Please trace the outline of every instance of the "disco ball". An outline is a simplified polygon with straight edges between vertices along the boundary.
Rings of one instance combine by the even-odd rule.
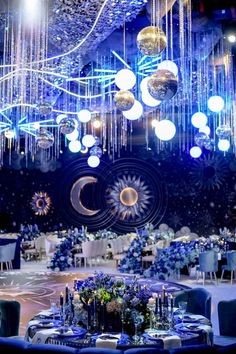
[[[148,81],[148,90],[151,96],[157,100],[161,101],[170,99],[176,94],[178,87],[178,81],[175,75],[171,72],[163,69],[164,70],[159,70],[154,73],[150,78]]]
[[[75,129],[75,122],[73,118],[70,118],[66,117],[61,120],[59,124],[61,133],[64,134],[71,134]]]
[[[137,40],[137,45],[139,49],[142,54],[150,57],[159,55],[166,47],[167,43],[167,39],[165,33],[160,28],[153,26],[149,26],[144,28],[138,33]]]
[[[216,135],[217,135],[219,139],[226,139],[230,137],[231,135],[231,129],[229,125],[223,125],[218,127],[217,127],[216,131]]]
[[[49,115],[52,111],[53,108],[51,104],[47,102],[43,102],[39,104],[38,104],[37,108],[40,114],[44,116]]]
[[[204,148],[208,150],[213,150],[213,149],[215,145],[214,140],[209,138],[209,136],[203,143]]]
[[[116,93],[114,97],[114,101],[117,109],[124,111],[131,109],[131,108],[134,104],[135,100],[134,96],[130,91],[126,90],[121,90]]]
[[[100,138],[96,136],[94,136],[95,141],[94,145],[97,146],[101,144]]]
[[[39,132],[37,133],[36,138],[36,143],[38,146],[39,147],[43,149],[47,149],[51,147],[52,146],[54,142],[54,138],[53,134],[49,131],[41,128]]]
[[[100,147],[96,146],[95,146],[91,148],[90,151],[90,156],[96,156],[100,158],[101,158],[102,154],[102,149]]]
[[[209,137],[204,133],[197,133],[194,138],[194,140],[196,144],[197,145],[201,147],[203,147],[205,143],[209,141]]]

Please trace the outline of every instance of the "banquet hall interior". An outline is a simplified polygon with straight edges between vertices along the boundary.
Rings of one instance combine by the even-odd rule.
[[[0,0],[0,287],[0,352],[58,353],[115,354],[236,353],[236,37],[236,0]]]

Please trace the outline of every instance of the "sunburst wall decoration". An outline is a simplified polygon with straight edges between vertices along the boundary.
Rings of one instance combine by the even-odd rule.
[[[51,199],[47,193],[43,191],[39,191],[41,192],[35,192],[32,198],[31,205],[32,210],[35,212],[35,215],[40,215],[38,216],[47,215],[51,206]]]
[[[109,188],[107,198],[107,202],[111,207],[113,214],[117,215],[120,220],[127,220],[131,219],[134,220],[139,217],[140,218],[146,211],[150,203],[151,193],[148,187],[144,181],[140,177],[136,176],[127,175],[117,180],[112,187]]]

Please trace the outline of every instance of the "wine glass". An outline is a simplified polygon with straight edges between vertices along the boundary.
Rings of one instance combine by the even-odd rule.
[[[144,320],[144,316],[137,311],[135,311],[134,310],[132,318],[133,316],[133,318],[135,329],[135,335],[133,336],[134,342],[134,344],[138,344],[140,339],[138,335],[138,327],[142,324]]]
[[[183,324],[184,315],[186,311],[187,307],[187,302],[184,301],[180,301],[178,304],[179,312],[180,312],[182,316],[181,317],[181,321]]]
[[[54,298],[50,299],[50,309],[52,313],[53,320],[55,320],[55,317],[58,312],[58,300]]]

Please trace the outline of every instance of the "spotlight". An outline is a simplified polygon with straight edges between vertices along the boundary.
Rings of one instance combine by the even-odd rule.
[[[77,140],[77,139],[79,135],[79,133],[77,129],[75,129],[72,133],[68,134],[65,135],[68,140],[72,141]]]
[[[192,125],[197,128],[201,128],[205,126],[207,123],[207,117],[204,113],[200,112],[195,112],[197,113],[194,113],[191,119]]]
[[[161,104],[161,101],[159,101],[153,98],[148,91],[143,91],[142,94],[142,100],[144,104],[150,107],[156,107]]]
[[[99,129],[101,127],[101,123],[100,120],[96,120],[93,122],[93,126],[95,129]]]
[[[76,153],[80,151],[81,149],[81,145],[80,141],[76,140],[75,141],[71,141],[69,144],[69,146],[68,146],[70,151],[74,153]]]
[[[124,117],[129,120],[136,120],[140,118],[142,116],[143,112],[143,107],[141,103],[139,101],[135,100],[135,102],[131,109],[126,111],[124,111],[122,112]]]
[[[100,162],[100,161],[99,157],[98,157],[94,155],[93,155],[89,157],[87,161],[88,165],[93,168],[95,168],[99,166]]]
[[[86,135],[82,138],[82,143],[85,147],[89,147],[88,148],[93,146],[94,145],[96,141],[93,135],[88,134]]]
[[[15,131],[12,129],[8,129],[4,134],[7,139],[13,139],[15,136]]]
[[[173,73],[176,77],[178,74],[178,68],[176,64],[172,61],[168,60],[166,60],[162,61],[159,65],[158,63],[158,70],[164,69],[169,71]]]
[[[135,86],[136,82],[136,75],[131,70],[127,69],[120,69],[122,70],[118,71],[115,77],[115,82],[117,87],[122,90],[129,90],[133,88]]]
[[[152,119],[152,120],[151,124],[153,128],[156,128],[158,124],[159,121],[156,119]]]
[[[81,110],[77,113],[78,118],[80,122],[85,123],[89,122],[91,119],[91,112],[89,110],[85,109]]]
[[[168,141],[172,139],[175,136],[176,132],[176,128],[175,124],[172,121],[165,119],[158,122],[155,129],[155,133],[158,138],[163,141]]]
[[[88,148],[82,145],[80,152],[84,154],[88,153]]]
[[[217,113],[223,110],[225,104],[224,99],[220,96],[213,96],[208,99],[208,108],[213,112]]]
[[[220,139],[218,143],[218,146],[219,150],[224,152],[228,151],[230,147],[230,143],[229,140],[225,139]]]
[[[230,34],[227,36],[227,40],[231,43],[235,43],[236,41],[236,35],[232,34]]]
[[[64,119],[68,117],[66,114],[59,114],[56,119],[57,124],[59,125],[62,119]]]
[[[190,150],[190,153],[191,157],[195,158],[199,158],[201,156],[202,152],[201,148],[197,146],[193,146]]]
[[[199,127],[199,132],[202,133],[207,134],[205,135],[209,136],[211,131],[210,132],[210,127],[206,125],[204,126],[200,128]]]

